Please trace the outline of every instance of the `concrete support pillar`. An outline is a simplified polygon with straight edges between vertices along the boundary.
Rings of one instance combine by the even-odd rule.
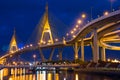
[[[54,53],[54,50],[56,49],[52,48],[49,59],[49,61],[51,61]]]
[[[62,48],[58,50],[59,54],[59,60],[62,60],[62,55],[63,49]]]
[[[78,59],[78,51],[79,51],[78,47],[78,43],[76,42],[75,41],[74,48],[74,52],[75,52],[74,56],[75,60]]]
[[[97,29],[94,29],[93,33],[94,31],[93,44],[93,60],[94,62],[98,62],[99,58],[99,49],[98,42],[97,33]]]
[[[43,49],[39,49],[40,53],[40,56],[43,63],[45,60],[42,50]]]
[[[81,60],[84,61],[84,41],[82,37],[81,42]]]
[[[101,59],[102,61],[106,61],[106,57],[105,48],[103,46],[101,49]]]

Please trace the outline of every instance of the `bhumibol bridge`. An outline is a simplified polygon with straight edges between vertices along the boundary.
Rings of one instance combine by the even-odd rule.
[[[41,22],[42,28],[41,37],[38,42],[39,43],[33,44],[29,44],[21,48],[18,48],[16,39],[15,35],[15,31],[12,38],[12,39],[10,43],[9,51],[4,55],[0,57],[1,64],[6,62],[11,61],[11,59],[19,55],[21,55],[27,52],[34,51],[34,50],[38,50],[40,51],[40,55],[41,59],[43,62],[46,61],[44,54],[42,50],[45,49],[51,49],[51,52],[48,61],[51,61],[55,50],[57,47],[59,51],[59,57],[61,61],[62,59],[62,52],[63,52],[61,48],[68,47],[73,47],[74,53],[74,60],[79,59],[78,55],[80,48],[81,50],[81,60],[84,61],[84,50],[85,46],[91,46],[92,50],[93,63],[94,62],[98,62],[99,59],[103,61],[106,61],[106,56],[105,49],[116,50],[120,50],[120,47],[118,46],[111,45],[111,43],[119,43],[120,41],[120,34],[119,36],[120,30],[119,31],[120,25],[120,10],[115,11],[110,13],[104,13],[106,14],[98,18],[93,20],[85,25],[79,29],[79,25],[75,26],[75,29],[69,33],[73,35],[76,30],[78,31],[72,38],[68,39],[65,37],[60,41],[57,40],[59,39],[54,39],[52,35],[50,23],[49,25],[48,12],[48,7],[46,7],[46,10],[43,17],[42,24]],[[78,21],[78,24],[81,24],[81,21]],[[88,34],[92,34],[88,37],[87,36]],[[101,49],[101,52],[100,52],[99,53],[99,49]],[[67,33],[66,35],[68,36],[69,34]],[[83,17],[84,18],[85,14]],[[101,55],[99,54],[101,53]],[[45,37],[46,36],[48,37]]]

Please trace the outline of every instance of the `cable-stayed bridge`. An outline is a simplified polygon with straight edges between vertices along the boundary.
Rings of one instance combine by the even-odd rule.
[[[8,62],[13,60],[11,59],[19,56],[17,55],[21,55],[24,53],[31,51],[38,50],[40,51],[40,55],[42,62],[46,61],[45,56],[44,58],[44,54],[42,50],[43,49],[51,49],[50,55],[48,61],[51,61],[55,50],[57,47],[59,50],[59,57],[61,61],[62,59],[62,52],[61,48],[68,47],[70,46],[73,47],[74,53],[73,52],[75,61],[76,60],[79,59],[79,58],[78,54],[81,47],[81,60],[84,61],[84,50],[85,46],[91,46],[93,54],[92,53],[93,61],[94,62],[98,62],[98,60],[106,61],[106,56],[105,49],[116,50],[120,50],[120,48],[119,46],[115,46],[108,44],[111,43],[118,43],[120,42],[119,35],[120,29],[119,31],[120,25],[120,10],[115,11],[104,15],[94,20],[93,20],[85,25],[79,29],[77,28],[79,26],[75,26],[77,27],[71,33],[72,35],[77,29],[77,34],[75,35],[70,39],[68,39],[65,37],[60,41],[57,39],[53,39],[53,36],[51,31],[51,27],[49,23],[48,10],[48,6],[46,6],[46,10],[44,14],[43,19],[41,24],[42,28],[41,37],[38,42],[39,43],[33,44],[28,44],[28,45],[21,48],[18,48],[16,39],[15,34],[15,30],[13,36],[10,43],[9,51],[4,55],[0,57],[0,62],[3,63]],[[89,37],[85,37],[89,34],[91,34],[91,36]],[[81,24],[81,21],[78,21],[78,24]],[[101,56],[99,50],[99,49],[101,49]]]

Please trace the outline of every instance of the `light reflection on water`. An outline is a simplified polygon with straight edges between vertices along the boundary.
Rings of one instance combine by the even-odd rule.
[[[120,80],[119,78],[115,78],[113,79],[113,77],[109,77],[101,75],[97,75],[85,74],[77,72],[72,71],[68,72],[70,71],[54,71],[56,70],[48,71],[41,71],[39,70],[35,72],[29,71],[29,69],[21,68],[12,68],[11,70],[5,69],[0,70],[0,80],[116,80]],[[4,76],[8,75],[7,76],[7,77]],[[10,74],[12,75],[9,75]]]

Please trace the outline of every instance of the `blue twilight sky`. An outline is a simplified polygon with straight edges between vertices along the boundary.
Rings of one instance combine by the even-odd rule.
[[[0,55],[2,55],[6,50],[8,46],[12,36],[14,27],[15,27],[17,36],[20,42],[21,47],[23,45],[24,45],[31,35],[37,25],[45,10],[45,5],[47,0],[0,0]],[[63,36],[73,28],[73,27],[76,23],[77,19],[79,19],[80,15],[80,14],[85,13],[87,14],[87,20],[90,20],[91,11],[91,7],[93,8],[92,13],[94,19],[95,17],[96,19],[97,15],[102,15],[104,11],[108,10],[109,12],[110,10],[110,0],[48,0],[49,10],[49,12],[65,25],[66,25],[66,27],[61,25],[61,26],[55,28],[56,31],[59,32],[60,35],[58,36]],[[120,9],[120,0],[114,0],[113,4],[112,5],[115,10],[118,9]],[[111,54],[107,57],[111,57],[114,58],[114,56],[118,58],[117,54],[120,53],[119,51],[107,51],[107,55],[109,53]],[[87,53],[92,50],[90,48],[86,48],[86,53]],[[92,54],[86,54],[86,56],[90,56]],[[113,53],[115,54],[112,54]]]

